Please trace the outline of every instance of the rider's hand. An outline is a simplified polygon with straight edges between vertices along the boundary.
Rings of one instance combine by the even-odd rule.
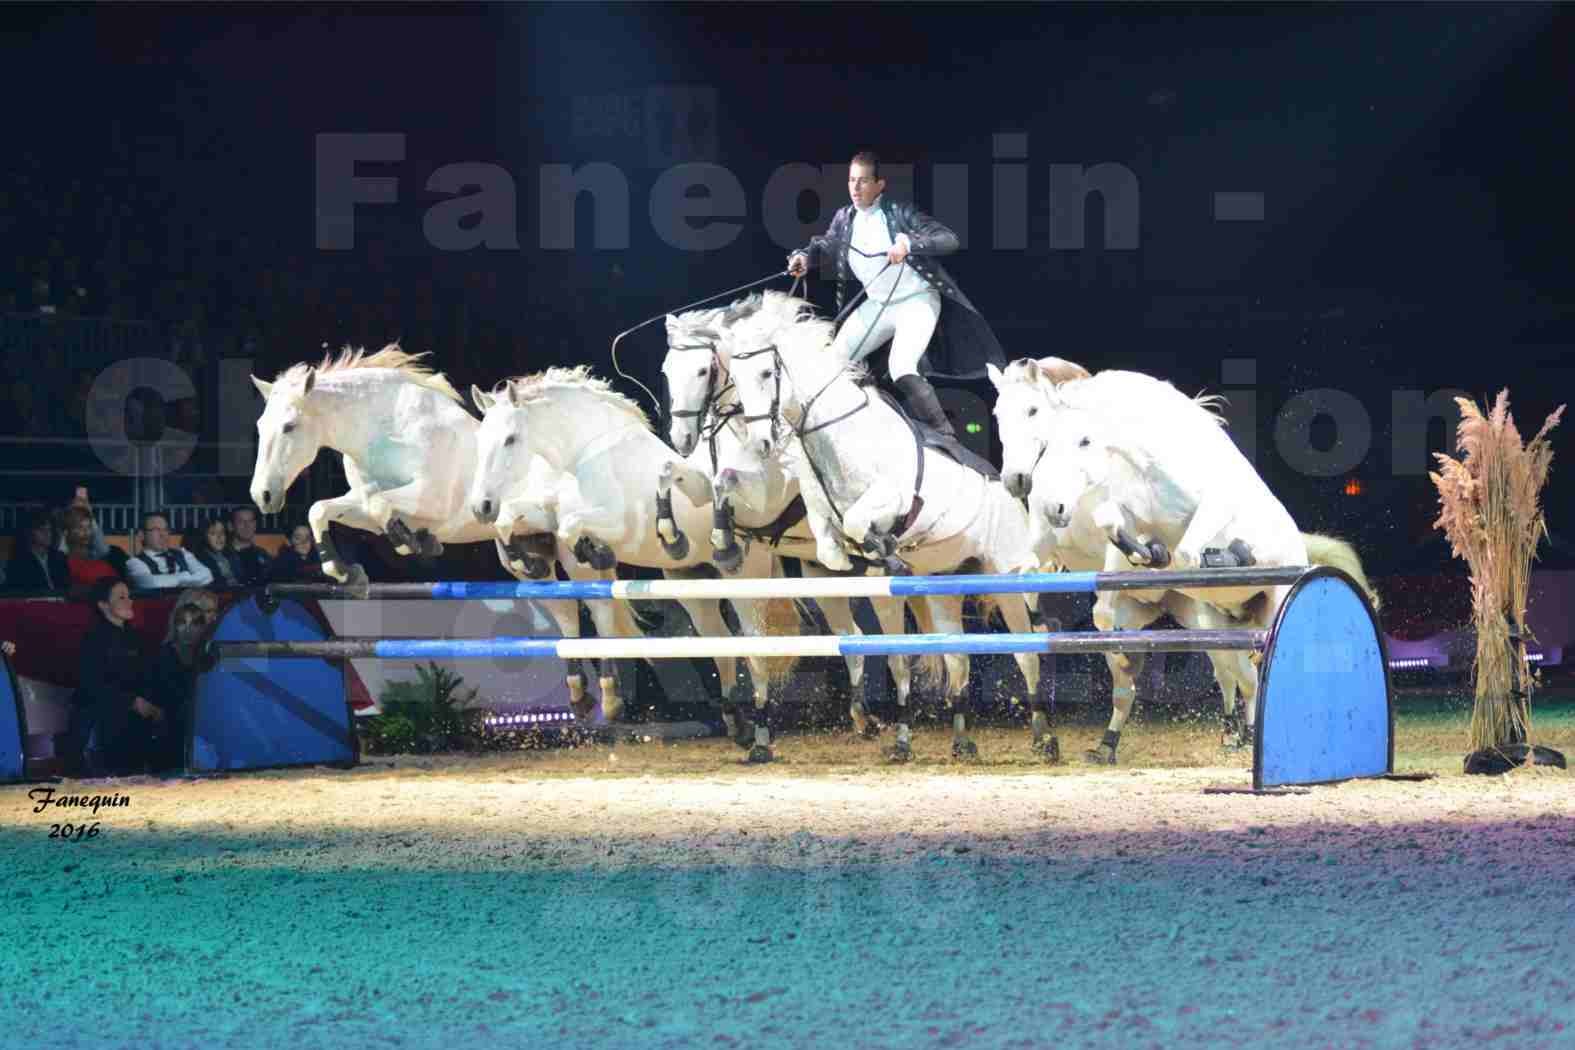
[[[791,276],[798,277],[803,275],[807,272],[808,266],[808,257],[802,253],[795,253],[789,257],[788,264],[788,272]]]
[[[890,264],[899,264],[909,255],[911,246],[908,236],[904,234],[899,234],[892,248],[888,250],[887,257]]]

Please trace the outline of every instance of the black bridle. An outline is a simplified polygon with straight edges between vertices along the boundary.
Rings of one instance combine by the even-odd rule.
[[[697,409],[671,409],[670,416],[681,419],[697,419],[697,433],[707,441],[713,473],[718,469],[718,441],[720,433],[732,420],[743,412],[741,405],[735,405],[725,409],[716,408],[717,402],[734,388],[730,375],[726,384],[719,384],[719,377],[724,369],[714,342],[677,345],[670,346],[668,351],[710,351],[712,358],[705,393]],[[703,336],[717,334],[708,331],[694,333]]]

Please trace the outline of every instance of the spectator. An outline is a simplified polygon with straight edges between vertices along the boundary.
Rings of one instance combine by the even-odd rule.
[[[247,586],[256,586],[266,581],[271,560],[267,552],[254,544],[257,528],[257,513],[254,507],[242,505],[232,509],[230,551],[235,568],[242,583]]]
[[[127,561],[127,578],[132,585],[140,590],[173,588],[193,586],[202,587],[212,583],[213,576],[205,565],[179,548],[170,545],[167,519],[160,513],[151,513],[144,516],[141,533],[142,539],[142,552]]]
[[[88,551],[90,558],[103,559],[110,557],[111,546],[107,541],[97,520],[93,514],[87,488],[81,485],[75,485],[71,499],[64,510],[68,514],[72,508],[80,507],[87,511],[92,528]],[[68,553],[68,537],[63,527],[58,546],[62,553]]]
[[[85,747],[96,739],[96,761],[87,762],[90,770],[112,774],[144,772],[152,755],[153,725],[165,716],[161,709],[146,699],[147,662],[139,637],[126,626],[136,614],[126,582],[105,578],[93,586],[92,595],[98,615],[83,642],[79,655],[80,685],[73,698],[72,739],[68,746],[68,761],[81,762]]]
[[[321,558],[310,529],[307,525],[298,525],[291,532],[289,545],[282,550],[271,566],[269,579],[276,582],[325,581],[326,576],[321,567]]]
[[[69,585],[70,574],[65,555],[55,548],[51,515],[45,510],[36,510],[25,517],[23,527],[18,533],[10,560],[5,573],[8,589],[15,591],[44,591],[65,590]]]
[[[117,549],[105,546],[105,556],[96,555],[92,546],[95,534],[101,536],[91,513],[83,507],[74,505],[66,509],[63,532],[70,585],[74,588],[90,586],[103,578],[125,579],[125,555]],[[116,561],[107,556],[112,549],[119,556]]]
[[[195,543],[188,545],[188,549],[211,574],[213,585],[221,587],[238,587],[242,585],[234,556],[227,549],[229,537],[223,517],[213,517],[204,525],[200,536]]]
[[[188,591],[181,595],[171,616],[165,638],[157,656],[150,685],[154,700],[164,713],[164,718],[153,726],[152,769],[157,772],[184,767],[191,705],[195,685],[194,662],[204,633],[212,618],[209,609],[214,597],[202,591]],[[209,605],[203,604],[197,596],[206,596]]]

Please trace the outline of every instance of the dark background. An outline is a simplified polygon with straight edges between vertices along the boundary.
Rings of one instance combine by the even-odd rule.
[[[786,254],[761,223],[765,179],[786,163],[828,165],[838,207],[847,156],[865,146],[914,171],[902,189],[928,208],[937,164],[967,165],[969,200],[967,248],[947,264],[1014,356],[1059,354],[1094,368],[1131,368],[1232,397],[1239,438],[1303,527],[1351,536],[1376,574],[1445,568],[1448,548],[1430,526],[1437,500],[1419,465],[1391,463],[1393,391],[1460,388],[1482,399],[1508,386],[1527,436],[1568,394],[1575,315],[1570,244],[1575,163],[1569,146],[1575,11],[1543,5],[987,6],[809,4],[789,6],[246,7],[5,8],[6,161],[0,174],[0,313],[6,314],[6,429],[25,436],[81,436],[77,389],[117,353],[170,355],[197,378],[199,397],[170,411],[209,442],[236,433],[219,409],[219,359],[248,358],[261,376],[344,343],[427,349],[461,389],[552,364],[587,362],[606,373],[612,336],[650,315],[772,272]],[[744,231],[724,249],[686,253],[662,243],[646,214],[652,183],[666,164],[688,158],[723,164],[745,187]],[[501,164],[516,179],[518,250],[438,251],[423,236],[422,216],[446,195],[424,189],[433,170],[457,161]],[[357,206],[353,249],[318,249],[315,136],[325,132],[403,132],[405,161],[361,166],[358,174],[398,176],[398,203]],[[1351,469],[1323,478],[1296,470],[1275,447],[1274,422],[1300,392],[1331,387],[1355,396],[1372,422],[1371,451]],[[582,196],[573,251],[540,248],[539,166],[613,163],[629,179],[629,247],[594,250],[591,202]],[[1088,198],[1086,246],[1053,251],[1049,243],[1049,165],[1124,164],[1142,187],[1139,248],[1105,249],[1101,198]],[[991,248],[993,135],[1026,133],[1030,209],[1026,250]],[[1564,426],[1547,502],[1554,539],[1544,562],[1568,563],[1570,424]],[[54,451],[7,446],[9,499],[33,498]],[[657,326],[625,339],[625,367],[654,386],[663,343]],[[1263,192],[1263,222],[1214,221],[1213,192]],[[115,340],[58,336],[76,318],[111,318]],[[189,497],[243,500],[244,476]],[[1325,421],[1312,429],[1315,443],[1356,440]],[[1250,389],[1222,369],[1224,361],[1252,361]],[[677,99],[678,117],[653,110],[651,98]],[[1429,448],[1442,449],[1444,423],[1433,423]]]

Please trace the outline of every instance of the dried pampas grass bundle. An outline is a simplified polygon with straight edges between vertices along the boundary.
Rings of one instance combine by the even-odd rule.
[[[1458,459],[1438,453],[1439,472],[1429,474],[1439,493],[1441,513],[1434,527],[1445,531],[1454,555],[1469,564],[1477,642],[1474,672],[1474,710],[1469,736],[1473,752],[1527,742],[1530,730],[1530,682],[1525,660],[1526,614],[1532,560],[1546,529],[1540,497],[1551,467],[1552,447],[1547,437],[1560,420],[1565,405],[1552,412],[1532,440],[1524,443],[1509,410],[1508,390],[1501,391],[1487,415],[1468,399],[1456,398],[1462,417],[1457,434]]]

